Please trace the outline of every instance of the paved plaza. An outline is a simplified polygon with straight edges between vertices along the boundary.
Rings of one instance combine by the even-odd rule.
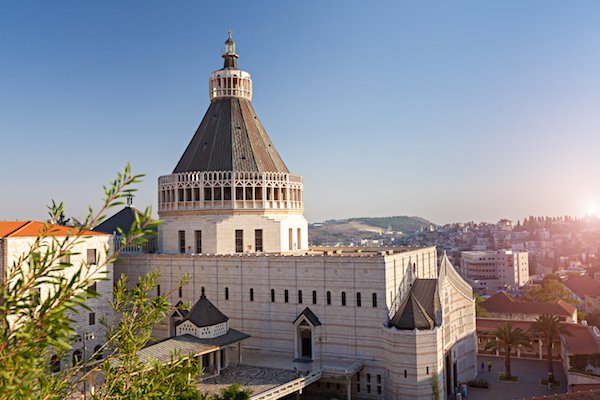
[[[561,387],[550,389],[539,384],[540,379],[547,377],[547,364],[545,360],[535,360],[511,359],[511,366],[512,374],[519,377],[518,383],[499,382],[497,377],[504,372],[504,358],[500,357],[482,356],[478,356],[478,378],[486,379],[490,385],[490,389],[481,389],[469,388],[467,400],[509,400],[516,399],[518,400],[534,396],[547,395],[567,392],[566,379],[561,365],[558,361],[554,363],[554,370],[555,376],[561,383]],[[487,360],[492,360],[492,371],[488,373],[487,366]],[[481,365],[482,361],[486,366],[483,372],[481,370]]]
[[[209,395],[220,393],[221,389],[225,388],[233,384],[239,384],[246,389],[251,389],[253,395],[261,393],[298,378],[294,371],[275,368],[258,367],[242,365],[239,366],[225,369],[217,376],[200,379],[197,386],[200,391]]]

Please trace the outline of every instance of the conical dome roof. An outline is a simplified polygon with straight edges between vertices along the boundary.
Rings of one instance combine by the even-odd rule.
[[[260,172],[290,172],[272,143],[264,128],[258,119],[250,101],[242,98],[230,97],[215,100],[210,105],[200,125],[172,173],[200,171],[237,171]]]

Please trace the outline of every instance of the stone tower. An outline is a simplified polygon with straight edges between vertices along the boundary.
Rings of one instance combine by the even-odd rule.
[[[160,244],[162,253],[194,253],[219,254],[269,252],[273,253],[296,252],[308,249],[307,222],[303,215],[303,185],[301,176],[290,173],[259,120],[251,104],[253,89],[250,73],[238,69],[236,45],[229,32],[223,55],[224,67],[212,73],[209,80],[210,105],[193,137],[172,173],[158,178],[159,216],[164,222],[160,229]]]

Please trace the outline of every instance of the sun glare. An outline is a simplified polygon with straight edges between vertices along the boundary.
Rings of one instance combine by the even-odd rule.
[[[598,208],[597,204],[588,204],[587,208],[586,209],[586,215],[593,216],[597,216],[598,214]]]

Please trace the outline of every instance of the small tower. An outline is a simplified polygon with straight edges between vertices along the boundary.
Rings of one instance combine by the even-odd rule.
[[[277,253],[308,250],[307,222],[303,215],[303,184],[301,176],[290,172],[271,141],[252,106],[252,81],[248,72],[238,69],[236,46],[230,31],[222,56],[224,60],[223,68],[212,73],[209,80],[210,105],[195,134],[171,174],[159,177],[159,216],[164,222],[160,228],[161,251],[168,253],[200,253],[221,254],[271,252]]]
[[[224,67],[220,70],[213,72],[209,80],[209,94],[211,102],[220,99],[230,97],[235,97],[252,100],[252,81],[248,72],[238,70],[237,65],[237,60],[239,56],[236,52],[236,44],[232,37],[232,33],[229,29],[229,36],[225,43],[225,48],[222,56],[224,60]]]

